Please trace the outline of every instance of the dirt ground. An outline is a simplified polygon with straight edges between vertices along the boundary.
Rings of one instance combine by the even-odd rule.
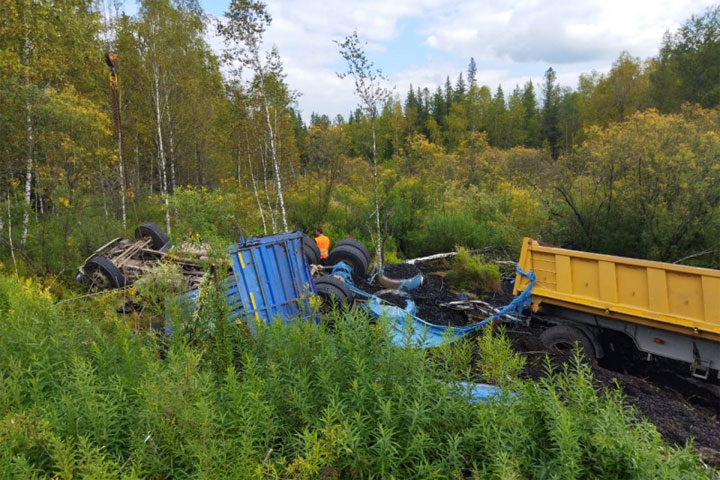
[[[720,386],[715,382],[699,380],[689,376],[689,369],[685,364],[664,359],[647,360],[640,352],[627,351],[624,355],[593,363],[592,366],[598,389],[606,388],[610,389],[621,388],[629,405],[635,407],[639,418],[644,418],[654,424],[665,440],[672,444],[681,445],[694,438],[694,445],[708,463],[720,467]],[[470,323],[463,313],[442,308],[438,304],[458,299],[458,293],[449,289],[442,274],[447,265],[420,265],[424,278],[423,285],[411,294],[418,307],[418,317],[435,324],[458,326]],[[527,365],[523,375],[529,378],[538,378],[544,374],[543,361],[546,354],[554,355],[554,361],[563,361],[557,355],[547,351],[538,339],[543,326],[534,320],[529,326],[507,325],[507,333],[516,351],[527,356]],[[512,298],[512,285],[505,279],[501,293],[483,294],[479,292],[469,292],[498,307],[507,304]],[[388,297],[390,303],[405,305],[402,298]]]

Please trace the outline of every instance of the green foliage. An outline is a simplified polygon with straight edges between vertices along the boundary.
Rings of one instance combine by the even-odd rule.
[[[492,263],[484,263],[482,257],[471,255],[469,251],[463,247],[457,247],[457,253],[453,258],[452,268],[447,273],[446,278],[454,288],[461,289],[469,289],[485,291],[499,291],[501,276],[497,265]]]
[[[717,82],[720,77],[720,70],[717,65],[720,58],[720,46],[716,40],[720,31],[720,6],[711,6],[700,15],[693,15],[673,34],[667,32],[663,40],[659,55],[650,77],[651,94],[657,108],[661,111],[667,113],[678,111],[683,103],[688,102],[701,105],[706,108],[714,108],[720,104],[720,87]]]
[[[430,352],[392,347],[386,323],[370,323],[367,317],[356,311],[333,311],[333,331],[312,322],[277,322],[270,326],[258,325],[252,337],[242,328],[228,327],[224,337],[218,330],[189,342],[177,337],[165,345],[151,332],[134,332],[112,313],[111,305],[96,301],[59,304],[35,283],[0,277],[0,289],[8,305],[0,338],[0,471],[12,478],[61,476],[137,478],[290,478],[549,478],[704,479],[711,474],[694,456],[691,447],[677,449],[666,446],[652,426],[636,419],[617,392],[595,392],[589,368],[578,361],[538,382],[517,380],[520,363],[510,354],[508,367],[502,367],[499,356],[509,354],[504,336],[487,333],[478,342],[462,341]],[[515,392],[472,405],[458,380],[477,380],[471,369],[476,344],[485,379],[496,378]],[[198,316],[225,323],[210,282]]]
[[[478,369],[486,382],[505,386],[509,386],[516,382],[525,365],[525,357],[515,352],[509,339],[505,334],[504,326],[499,326],[497,334],[494,330],[494,324],[491,324],[484,328],[477,340],[479,358],[477,362]]]
[[[458,245],[470,248],[478,248],[490,244],[490,235],[486,224],[477,220],[470,213],[454,211],[454,212],[431,212],[422,224],[421,228],[413,229],[408,238],[408,249],[411,256],[451,251]]]
[[[625,124],[616,124],[607,129],[594,129],[589,132],[587,141],[562,163],[564,174],[556,187],[560,229],[556,234],[560,242],[582,249],[669,261],[674,261],[696,252],[714,248],[717,243],[716,219],[720,208],[720,172],[716,160],[720,148],[717,113],[696,108],[687,108],[682,115],[661,115],[654,111],[633,115]]]
[[[142,275],[134,284],[137,300],[150,315],[161,317],[169,306],[169,303],[178,295],[188,290],[187,280],[183,275],[181,267],[175,263],[161,262]]]

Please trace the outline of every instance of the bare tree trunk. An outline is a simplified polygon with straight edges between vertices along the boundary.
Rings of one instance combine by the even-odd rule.
[[[169,96],[166,91],[165,98],[166,103],[165,107],[167,115],[168,126],[169,140],[169,150],[170,172],[170,192],[174,193],[176,186],[176,176],[174,148],[173,123],[171,117],[169,103]]]
[[[117,133],[118,163],[118,177],[120,185],[121,210],[122,216],[123,231],[127,231],[126,199],[126,182],[124,170],[124,164],[122,152],[122,132],[120,122],[118,122]],[[118,98],[118,116],[119,114],[119,96]]]
[[[270,212],[272,227],[272,232],[275,233],[277,232],[277,226],[276,215],[271,203],[269,195],[269,186],[267,180],[267,166],[265,158],[265,154],[264,149],[261,149],[261,158],[263,169],[263,173],[264,191],[269,212]],[[265,143],[265,149],[268,147]]]
[[[21,239],[21,247],[25,247],[27,238],[31,201],[31,196],[33,173],[33,155],[32,155],[34,139],[34,134],[32,125],[30,101],[26,100],[26,131],[28,143],[27,148],[26,173],[24,193],[25,209],[23,216],[23,223]]]
[[[8,191],[7,203],[8,221],[8,240],[10,249],[11,257],[12,258],[16,276],[18,276],[17,262],[15,256],[13,243],[12,236],[12,223],[10,207],[10,195]]]
[[[158,66],[154,65],[153,69],[154,79],[155,108],[157,129],[158,147],[158,164],[160,168],[161,182],[161,192],[165,207],[166,230],[169,235],[171,232],[167,177],[164,154],[162,130],[161,125],[162,125],[160,103],[159,78]]]
[[[170,184],[172,193],[175,194],[176,184],[175,162],[174,151],[174,141],[173,136],[172,123],[170,119],[169,112],[168,114],[169,141],[170,155],[170,178],[171,182]],[[174,208],[173,208],[176,218],[178,215],[177,202],[174,202]]]
[[[104,215],[106,222],[109,218],[109,212],[107,206],[107,202],[106,187],[104,179],[101,178],[100,182],[101,182],[102,197],[103,203],[103,209]],[[98,168],[100,172],[102,168],[102,166],[100,161],[98,158]],[[123,228],[125,229],[125,225]]]
[[[170,192],[174,193],[176,186],[176,174],[174,152],[174,148],[173,133],[172,126],[169,126],[169,137],[170,159]]]
[[[135,140],[135,152],[136,174],[136,184],[134,187],[134,192],[141,192],[141,180],[140,171],[139,148],[139,141],[137,132],[136,131]]]
[[[27,154],[26,165],[26,174],[24,194],[25,207],[21,239],[21,247],[25,248],[27,237],[31,201],[31,196],[33,165],[33,158],[34,136],[31,113],[31,104],[29,96],[30,81],[29,74],[32,50],[29,27],[27,21],[27,12],[28,6],[24,10],[24,17],[25,35],[22,54],[25,65],[27,69],[25,75],[26,99],[25,103],[26,113]]]
[[[153,193],[153,180],[154,176],[153,172],[154,166],[154,157],[150,155],[149,184],[149,193],[151,197]]]
[[[252,165],[250,150],[250,145],[249,140],[246,133],[247,154],[248,165],[253,189],[260,215],[263,227],[264,234],[267,234],[267,226],[259,195],[253,170]],[[240,163],[238,157],[238,181],[240,188],[241,186]]]
[[[261,94],[263,99],[266,121],[269,135],[271,159],[272,159],[275,174],[277,193],[280,205],[284,229],[285,233],[289,230],[287,220],[279,166],[279,161],[276,149],[275,136],[275,131],[272,125],[267,96],[264,87],[264,77],[263,73],[257,53],[255,60],[257,65],[256,70],[259,74]]]
[[[39,196],[37,192],[38,191],[37,184],[36,186],[36,193],[34,199],[34,206],[35,228],[35,234],[37,238],[37,236],[39,232],[38,230],[39,222],[38,214],[39,208]],[[35,177],[37,180],[38,176],[37,171],[35,171]]]
[[[375,120],[374,115],[371,119],[372,137],[372,147],[373,169],[374,186],[375,208],[376,227],[377,237],[376,251],[378,259],[379,268],[381,271],[384,265],[383,252],[383,246],[382,233],[380,221],[379,196],[378,181],[378,174],[376,152],[376,141]]]

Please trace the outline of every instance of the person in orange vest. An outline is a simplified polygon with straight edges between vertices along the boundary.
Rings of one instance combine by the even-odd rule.
[[[321,227],[317,227],[315,234],[316,233],[315,241],[320,251],[320,256],[322,264],[328,256],[329,249],[330,245],[330,239],[324,235]]]

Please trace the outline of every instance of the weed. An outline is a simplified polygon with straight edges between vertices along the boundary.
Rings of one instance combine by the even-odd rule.
[[[205,284],[195,316],[199,323],[213,327],[188,342],[177,333],[161,356],[156,335],[148,331],[135,332],[120,319],[102,318],[106,306],[93,300],[73,306],[58,305],[37,286],[0,276],[0,291],[7,300],[0,326],[0,470],[8,478],[50,477],[137,478],[419,478],[705,479],[711,474],[690,448],[669,448],[650,424],[637,420],[618,392],[595,392],[589,367],[578,361],[538,382],[513,379],[521,365],[509,352],[504,334],[486,334],[477,342],[465,341],[433,351],[397,348],[391,343],[388,325],[355,310],[333,310],[333,327],[302,321],[256,325],[252,336],[228,322],[215,283]],[[507,393],[488,401],[471,404],[459,380],[479,380],[467,365],[480,354],[483,376],[506,384]]]
[[[447,273],[446,277],[452,286],[458,289],[473,289],[485,291],[492,291],[496,292],[500,291],[500,284],[501,276],[497,265],[483,262],[482,258],[478,256],[472,256],[466,248],[462,247],[457,247],[457,253],[453,259],[452,268]]]

